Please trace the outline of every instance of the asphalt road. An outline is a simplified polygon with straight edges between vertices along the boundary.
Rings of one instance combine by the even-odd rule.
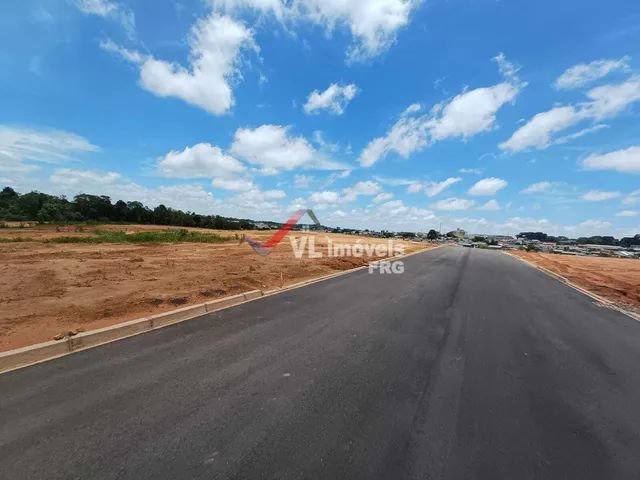
[[[445,248],[406,258],[404,275],[372,275],[362,271],[0,376],[0,479],[305,479],[622,479],[640,479],[640,323],[614,311],[595,305],[591,299],[500,252]]]

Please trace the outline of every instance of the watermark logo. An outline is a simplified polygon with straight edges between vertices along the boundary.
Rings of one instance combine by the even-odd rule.
[[[276,247],[305,214],[307,214],[319,228],[321,225],[314,213],[311,209],[302,209],[295,212],[276,232],[273,236],[263,243],[248,236],[244,236],[243,240],[247,242],[253,249],[257,253],[262,256],[267,256],[271,253],[272,249]]]
[[[367,243],[360,240],[354,243],[343,243],[332,240],[329,236],[325,236],[326,246],[316,246],[316,235],[302,235],[297,238],[293,236],[289,238],[293,254],[298,259],[303,259],[306,253],[307,258],[337,257],[392,257],[404,254],[404,245],[392,239],[371,243]],[[261,242],[251,237],[244,235],[241,241],[246,241],[256,253],[262,256],[268,256],[271,252],[284,238],[306,213],[312,219],[316,226],[321,227],[320,223],[312,210],[308,209],[297,210],[266,242]],[[368,270],[370,274],[376,273],[383,274],[404,274],[404,263],[400,260],[382,259],[373,261],[368,264]]]
[[[400,274],[404,273],[404,262],[399,260],[393,261],[385,260],[381,260],[376,262],[371,262],[368,267],[368,273],[371,274],[375,273],[384,274]]]
[[[304,235],[298,238],[294,237],[290,237],[291,246],[295,257],[299,259],[304,257],[306,251],[308,258],[320,258],[324,256],[333,257],[384,257],[404,254],[404,245],[395,241],[390,239],[384,242],[371,243],[367,243],[360,240],[354,243],[347,243],[335,242],[329,237],[325,235],[326,247],[316,247],[316,236]]]

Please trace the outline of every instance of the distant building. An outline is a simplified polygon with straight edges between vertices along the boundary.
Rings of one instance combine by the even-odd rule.
[[[455,230],[451,232],[448,232],[454,237],[458,239],[459,240],[463,240],[466,236],[466,232],[463,230],[458,228],[458,229]]]
[[[508,243],[506,244],[515,243],[516,239],[512,236],[504,235],[487,235],[486,237],[488,241],[493,241],[501,243]]]
[[[612,253],[618,251],[623,250],[623,247],[610,245],[588,244],[580,244],[579,247],[593,253]]]

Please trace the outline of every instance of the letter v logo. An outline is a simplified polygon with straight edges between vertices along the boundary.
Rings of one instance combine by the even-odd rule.
[[[272,249],[280,243],[287,234],[298,222],[306,213],[313,221],[318,226],[322,226],[311,209],[302,209],[295,212],[276,232],[273,236],[263,243],[248,236],[244,236],[243,241],[246,241],[253,249],[257,253],[262,256],[266,256],[270,254]]]

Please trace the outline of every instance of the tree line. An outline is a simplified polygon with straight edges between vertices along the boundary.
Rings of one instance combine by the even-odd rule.
[[[640,246],[640,234],[636,234],[635,236],[618,239],[612,236],[602,236],[580,237],[576,239],[570,239],[564,236],[552,236],[542,232],[522,232],[517,235],[517,238],[523,238],[529,240],[538,240],[542,242],[562,243],[563,242],[569,243],[618,246],[628,248],[632,246]]]
[[[138,201],[128,201],[118,200],[113,204],[109,196],[101,196],[86,194],[76,195],[72,201],[63,196],[56,196],[34,191],[22,195],[9,187],[5,187],[0,193],[0,219],[8,221],[29,221],[61,223],[86,222],[116,222],[194,227],[229,230],[254,229],[255,225],[252,220],[230,218],[214,215],[204,215],[173,209],[162,204],[152,209],[147,207]]]

